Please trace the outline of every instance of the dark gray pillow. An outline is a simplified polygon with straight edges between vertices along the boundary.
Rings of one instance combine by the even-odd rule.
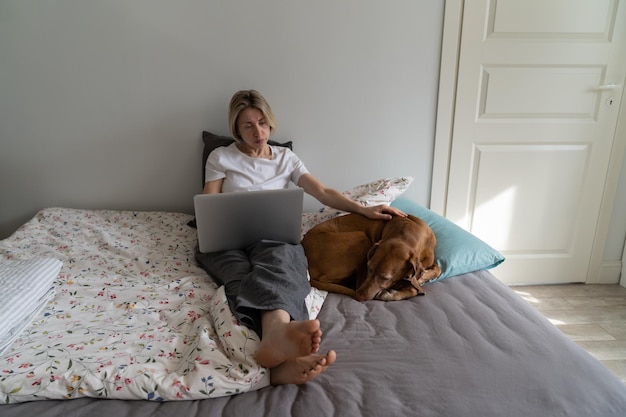
[[[222,146],[228,146],[234,142],[234,139],[229,137],[216,135],[207,131],[203,131],[202,136],[203,141],[204,145],[202,161],[202,186],[204,186],[205,178],[205,171],[206,161],[210,153],[215,149]],[[288,141],[282,143],[271,140],[269,140],[268,143],[273,146],[281,146],[286,147],[293,150],[293,145],[292,141]]]

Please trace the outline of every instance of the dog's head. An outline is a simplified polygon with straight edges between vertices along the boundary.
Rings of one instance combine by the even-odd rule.
[[[358,285],[355,294],[355,298],[360,301],[364,301],[373,299],[384,290],[393,289],[400,281],[407,280],[416,286],[417,281],[424,271],[418,256],[407,245],[400,241],[396,240],[388,240],[376,243],[370,250],[368,254],[367,269],[367,275],[365,280]]]

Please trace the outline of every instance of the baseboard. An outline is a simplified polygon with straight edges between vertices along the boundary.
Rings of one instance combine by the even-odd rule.
[[[626,259],[626,245],[625,245],[622,257],[622,266],[620,284],[621,286],[626,287],[626,262],[623,261]]]
[[[600,269],[598,276],[587,281],[587,284],[616,284],[620,283],[620,278],[622,270],[622,261],[602,261]],[[626,282],[623,278],[621,284],[625,286]]]

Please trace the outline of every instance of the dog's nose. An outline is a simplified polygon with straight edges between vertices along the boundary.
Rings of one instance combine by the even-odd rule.
[[[358,301],[365,301],[363,294],[364,293],[357,288],[354,294],[354,299]]]
[[[367,290],[358,289],[355,293],[354,297],[356,300],[361,302],[373,299],[375,294],[370,296]]]

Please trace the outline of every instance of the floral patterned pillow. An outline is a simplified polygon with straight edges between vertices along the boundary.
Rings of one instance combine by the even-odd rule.
[[[412,177],[392,177],[378,180],[370,183],[364,184],[343,192],[344,195],[366,206],[372,206],[382,204],[389,204],[405,191],[415,178]],[[342,211],[326,206],[315,213],[304,213],[302,220],[302,235],[316,225],[322,222],[347,213]]]

